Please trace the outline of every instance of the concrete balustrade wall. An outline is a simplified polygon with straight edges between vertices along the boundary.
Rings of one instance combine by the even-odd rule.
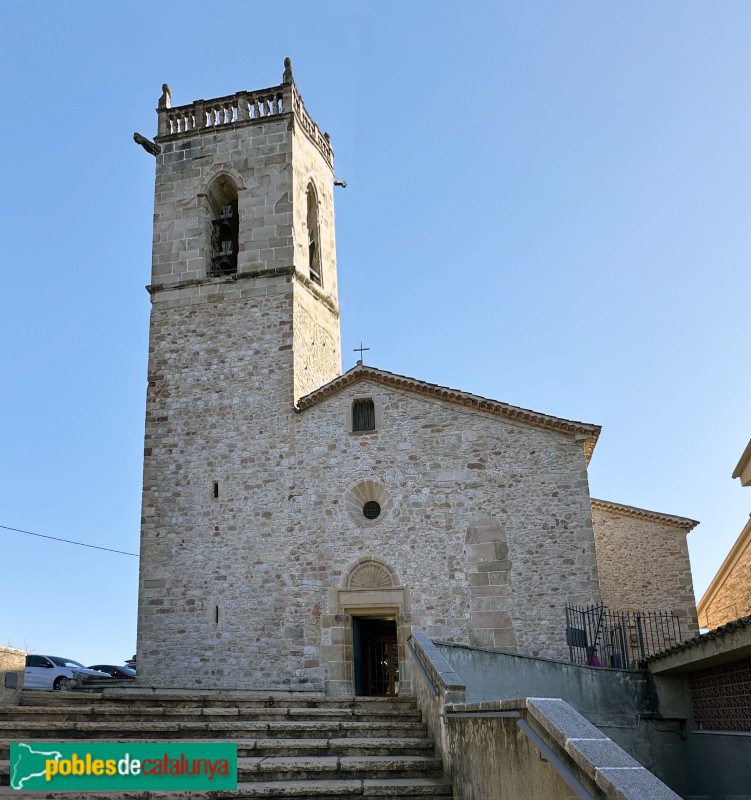
[[[408,666],[417,699],[431,734],[440,752],[445,772],[453,781],[455,797],[465,800],[550,797],[561,798],[584,796],[622,800],[678,800],[679,796],[568,703],[559,697],[533,696],[465,702],[480,692],[491,692],[490,687],[483,687],[482,673],[472,673],[472,680],[466,680],[451,664],[449,647],[435,645],[423,632],[413,631],[410,641]],[[464,665],[471,663],[472,648],[466,648]],[[496,677],[490,672],[484,674],[492,684]]]

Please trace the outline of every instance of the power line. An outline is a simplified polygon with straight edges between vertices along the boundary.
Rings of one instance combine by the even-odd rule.
[[[11,531],[47,539],[95,549],[131,556],[138,558],[138,554],[118,550],[85,543],[37,533],[19,529],[3,525],[0,525],[0,529]]]

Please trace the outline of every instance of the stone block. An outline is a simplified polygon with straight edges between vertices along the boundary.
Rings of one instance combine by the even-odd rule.
[[[484,630],[479,630],[475,629],[470,631],[469,636],[469,642],[471,646],[478,647],[484,647],[491,648],[495,646],[494,641],[493,631],[488,629]]]
[[[517,639],[514,630],[509,628],[510,629],[497,629],[493,631],[493,646],[500,649],[509,650],[517,650]]]
[[[551,698],[537,698],[531,697],[526,700],[529,712],[540,725],[552,735],[559,744],[564,747],[567,739],[589,739],[602,740],[607,739],[600,730],[589,722],[567,703],[561,699]]]
[[[495,560],[496,552],[496,548],[495,543],[468,544],[466,547],[467,559],[469,563],[475,562],[490,561]]]
[[[592,766],[596,768],[642,768],[642,765],[633,758],[614,742],[608,738],[600,739],[567,739],[565,749],[578,765],[589,771]]]
[[[619,800],[630,800],[634,798],[647,798],[651,800],[681,800],[680,796],[674,792],[654,775],[643,768],[605,768],[597,770],[596,783],[605,793],[607,797]]]
[[[474,524],[469,526],[466,540],[467,544],[491,543],[505,540],[506,536],[504,527],[493,520],[479,524]]]
[[[485,611],[481,612],[471,612],[471,625],[473,629],[486,628],[510,628],[512,625],[511,619],[508,613],[503,611]]]
[[[499,572],[511,570],[511,562],[507,560],[503,560],[501,561],[487,561],[478,563],[477,568],[478,572]]]

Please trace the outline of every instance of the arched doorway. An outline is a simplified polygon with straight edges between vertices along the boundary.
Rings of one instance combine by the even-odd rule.
[[[336,693],[351,692],[357,695],[372,695],[391,696],[410,693],[410,684],[400,665],[404,663],[406,639],[410,631],[410,619],[407,592],[395,570],[382,558],[370,556],[355,561],[344,574],[341,588],[336,591],[336,620],[341,627],[338,636],[342,643],[343,673],[345,681]]]

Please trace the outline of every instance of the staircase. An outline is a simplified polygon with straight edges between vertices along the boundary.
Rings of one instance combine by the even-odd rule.
[[[298,800],[375,797],[406,797],[415,800],[453,797],[451,785],[442,775],[442,768],[415,702],[408,698],[336,698],[238,694],[123,692],[41,692],[24,690],[21,706],[0,709],[0,796],[39,796],[9,790],[9,742],[79,741],[234,741],[238,747],[238,790],[234,792],[138,793],[138,800],[216,798],[294,798]],[[92,793],[54,793],[56,800],[92,800]]]

